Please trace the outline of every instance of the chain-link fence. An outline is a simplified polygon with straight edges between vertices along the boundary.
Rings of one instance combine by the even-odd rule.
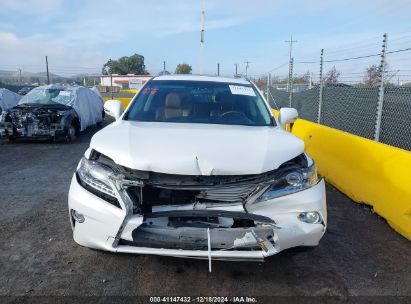
[[[382,113],[380,137],[380,141],[384,143],[409,150],[411,150],[411,87],[401,87],[397,88],[385,88],[383,108]]]
[[[370,87],[364,88],[324,86],[320,119],[321,124],[347,132],[370,139],[374,139],[375,135],[379,89]],[[384,98],[381,121],[380,137],[379,141],[391,145],[404,149],[411,150],[411,87],[394,87],[384,89]],[[314,122],[318,122],[319,98],[320,86],[316,86],[312,89],[297,93],[293,93],[292,98],[291,106],[298,110],[300,118]],[[279,109],[283,107],[289,107],[289,93],[270,88],[270,104],[275,109]]]
[[[315,122],[360,136],[411,151],[411,69],[407,71],[407,62],[411,64],[411,48],[398,48],[391,51],[387,47],[386,36],[384,36],[383,50],[370,55],[362,56],[354,56],[350,58],[334,59],[322,58],[318,61],[302,62],[295,62],[305,69],[308,63],[320,68],[320,72],[316,74],[309,72],[304,73],[306,78],[310,75],[309,85],[299,85],[290,92],[287,91],[286,86],[271,85],[269,89],[269,102],[273,108],[278,109],[291,106],[298,110],[300,118]],[[339,50],[333,52],[338,55]],[[305,91],[300,89],[306,87]]]

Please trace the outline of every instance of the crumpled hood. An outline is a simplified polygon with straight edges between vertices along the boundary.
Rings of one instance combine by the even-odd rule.
[[[51,113],[55,113],[59,111],[67,111],[71,109],[71,107],[65,105],[59,104],[46,105],[38,104],[29,104],[31,105],[24,106],[20,106],[12,107],[14,108],[8,110],[8,113],[10,113],[10,115],[19,115],[22,113],[32,113],[34,114],[40,112],[38,111],[43,111],[42,115],[43,113],[44,115],[44,111]]]
[[[295,157],[304,152],[304,145],[303,141],[278,127],[260,127],[228,125],[140,122],[119,120],[111,124],[94,135],[90,143],[91,148],[113,159],[115,163],[132,169],[182,175],[235,175],[258,174],[276,169],[283,163]]]
[[[25,112],[32,112],[34,113],[39,110],[46,110],[55,112],[60,111],[66,111],[71,109],[72,107],[61,104],[30,104],[26,105],[20,105],[16,106],[9,110],[10,113]]]

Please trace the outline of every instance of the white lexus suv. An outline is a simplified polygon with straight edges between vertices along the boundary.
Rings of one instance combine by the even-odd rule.
[[[115,252],[163,255],[196,258],[233,260],[261,260],[290,247],[318,245],[326,229],[327,217],[324,180],[318,178],[314,162],[304,151],[304,142],[283,129],[285,125],[293,122],[297,117],[296,109],[281,108],[278,120],[273,115],[269,105],[255,85],[246,79],[184,75],[157,76],[148,81],[122,114],[121,102],[114,100],[107,101],[103,109],[117,120],[95,134],[72,179],[69,194],[69,210],[74,239],[79,245]]]

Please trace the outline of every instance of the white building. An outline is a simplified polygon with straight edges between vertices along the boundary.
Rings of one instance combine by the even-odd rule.
[[[145,82],[146,82],[153,76],[147,75],[137,75],[131,74],[123,75],[113,74],[112,77],[112,83],[113,87],[116,86],[121,88],[122,89],[135,89],[139,90]],[[111,76],[109,75],[101,75],[100,78],[102,87],[103,86],[110,86],[111,84]]]

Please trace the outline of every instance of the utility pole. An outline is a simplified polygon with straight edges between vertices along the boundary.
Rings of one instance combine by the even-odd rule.
[[[49,57],[45,56],[46,62],[46,67],[47,81],[48,86],[50,83],[49,73],[48,62],[48,58]]]
[[[110,85],[111,99],[113,99],[113,84],[112,69],[112,61],[113,60],[109,59],[109,64],[110,80]]]
[[[22,81],[22,70],[23,69],[19,68],[19,82],[21,85]]]
[[[387,34],[386,32],[383,36],[383,41],[379,71],[379,75],[380,81],[378,99],[377,110],[377,114],[374,139],[375,141],[379,141],[380,137],[381,123],[383,106],[384,96],[384,82],[385,72],[386,60],[387,38]]]
[[[203,74],[204,70],[204,49],[205,23],[205,0],[203,0],[202,3],[201,20],[200,47],[200,74]]]
[[[270,90],[271,75],[272,74],[268,73],[267,80],[267,86],[266,99],[268,103],[269,101],[270,93],[269,88]]]
[[[290,92],[291,88],[292,69],[292,46],[294,42],[297,42],[297,40],[293,40],[293,38],[291,34],[290,40],[284,41],[288,43],[289,43],[289,73],[288,80],[287,91]]]
[[[166,69],[166,63],[167,62],[163,61],[163,71],[167,70]]]
[[[319,97],[318,114],[317,119],[317,123],[320,123],[321,121],[322,102],[323,94],[323,61],[324,49],[321,49],[320,64],[320,80]]]
[[[309,77],[309,89],[312,89],[312,72],[310,72]]]
[[[292,57],[290,61],[289,76],[289,107],[292,107],[293,88],[293,59]]]
[[[221,75],[220,74],[220,65],[221,64],[217,63],[217,76]]]
[[[235,67],[235,75],[233,76],[237,77],[238,75],[237,70],[238,72],[238,65],[236,62]]]
[[[250,61],[249,63],[249,61],[245,61],[246,66],[245,67],[245,75],[247,78],[247,75]]]

